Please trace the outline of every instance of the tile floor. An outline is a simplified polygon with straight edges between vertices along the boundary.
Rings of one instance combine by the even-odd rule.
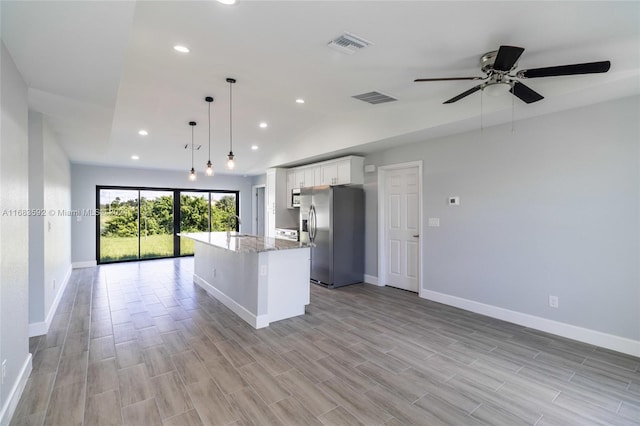
[[[314,286],[306,315],[276,323],[263,330],[252,329],[221,304],[192,283],[193,259],[186,258],[102,266],[74,271],[47,336],[30,339],[34,368],[11,424],[48,425],[272,425],[381,425],[476,425],[541,425],[640,424],[640,359],[550,335],[418,298],[414,293],[359,284],[335,290]]]

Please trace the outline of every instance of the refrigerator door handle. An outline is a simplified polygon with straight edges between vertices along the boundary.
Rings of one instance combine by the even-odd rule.
[[[311,205],[309,212],[309,232],[310,242],[314,242],[316,234],[317,229],[317,225],[316,216],[315,206]]]

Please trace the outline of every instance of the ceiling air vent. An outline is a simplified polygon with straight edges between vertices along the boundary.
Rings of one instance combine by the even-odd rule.
[[[357,51],[373,44],[373,43],[351,33],[345,32],[345,33],[329,42],[328,45],[331,48],[347,54],[352,54]]]
[[[203,145],[198,144],[194,144],[193,146],[193,150],[200,150],[202,146]],[[185,144],[184,147],[185,150],[191,149],[191,144],[189,143],[190,144]]]
[[[353,98],[358,99],[371,104],[377,104],[395,101],[397,101],[397,98],[392,97],[376,91],[370,92],[358,95],[352,96]]]

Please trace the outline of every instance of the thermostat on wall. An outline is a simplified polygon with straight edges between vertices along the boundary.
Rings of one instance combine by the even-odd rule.
[[[449,205],[453,205],[457,206],[460,205],[460,200],[458,196],[454,196],[456,197],[449,197],[448,199],[448,203]]]

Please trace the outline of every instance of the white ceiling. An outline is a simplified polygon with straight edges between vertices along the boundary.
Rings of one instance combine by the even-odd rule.
[[[480,92],[448,106],[441,103],[477,84],[471,81],[414,83],[415,77],[480,76],[479,56],[502,45],[522,46],[526,49],[519,62],[520,69],[605,60],[613,64],[607,74],[531,79],[526,84],[546,98],[529,106],[515,98],[515,120],[640,93],[640,2],[580,2],[280,1],[241,1],[230,7],[214,1],[15,1],[2,1],[2,38],[29,87],[29,107],[43,113],[73,162],[139,167],[189,170],[191,153],[183,147],[190,142],[189,120],[196,120],[195,143],[204,145],[196,154],[196,168],[202,172],[208,156],[207,94],[216,98],[212,106],[212,160],[217,171],[224,173],[224,158],[229,149],[229,87],[226,76],[238,79],[233,88],[233,150],[237,157],[236,174],[259,174],[269,166],[298,164],[348,153],[361,153],[480,127]],[[494,98],[483,96],[484,126],[511,121],[512,96]],[[327,43],[347,30],[375,44],[350,56],[328,48]],[[395,103],[371,105],[350,97],[374,90],[399,98]],[[179,54],[171,48],[178,43],[190,47],[191,54]],[[136,134],[142,127],[150,132],[145,138]],[[262,120],[270,125],[264,130],[257,126]],[[140,155],[140,160],[130,160],[132,154]],[[306,104],[294,103],[301,96]]]

